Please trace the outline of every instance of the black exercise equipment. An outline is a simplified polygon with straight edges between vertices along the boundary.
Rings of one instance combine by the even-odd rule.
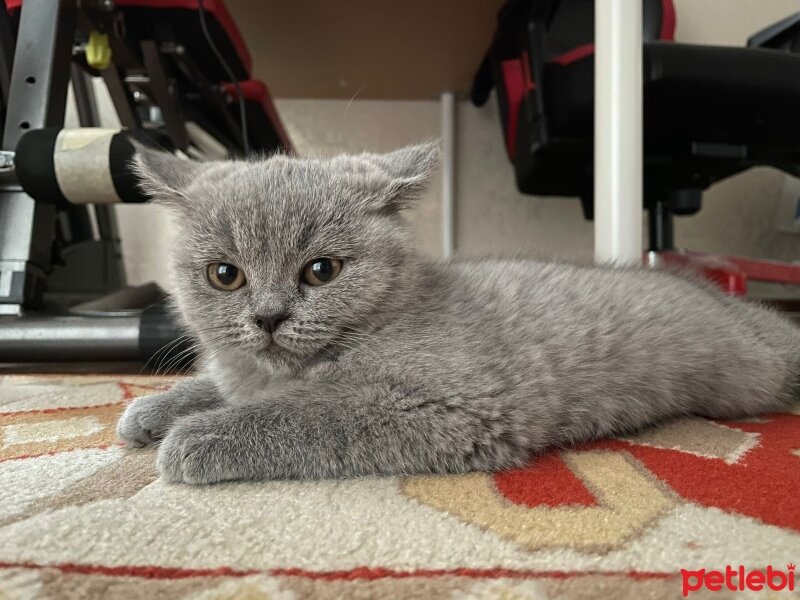
[[[221,0],[0,0],[0,114],[4,126],[0,168],[0,362],[67,360],[148,361],[169,341],[174,355],[181,346],[180,332],[165,307],[166,295],[153,284],[126,288],[113,203],[145,201],[128,166],[133,152],[131,138],[201,159],[241,156],[251,152],[291,151],[291,146],[263,83],[251,80],[251,62],[247,48]],[[102,77],[124,131],[100,129],[91,78]],[[81,129],[63,130],[68,84],[72,83]]]

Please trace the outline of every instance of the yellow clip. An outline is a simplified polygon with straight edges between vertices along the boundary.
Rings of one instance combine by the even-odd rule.
[[[95,30],[90,33],[88,43],[85,49],[85,53],[87,64],[91,67],[100,70],[106,69],[110,64],[112,55],[112,51],[108,42],[108,35]]]

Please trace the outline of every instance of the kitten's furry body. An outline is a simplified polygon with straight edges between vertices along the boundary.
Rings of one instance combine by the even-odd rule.
[[[203,176],[194,164],[145,152],[140,169],[150,193],[175,207],[183,226],[175,260],[178,309],[186,325],[204,342],[205,372],[166,393],[137,400],[120,420],[119,435],[134,446],[163,438],[158,467],[169,480],[199,483],[236,479],[343,477],[370,474],[412,474],[495,470],[525,464],[533,454],[543,449],[636,429],[669,417],[689,414],[725,418],[778,410],[797,396],[800,379],[800,329],[770,311],[726,297],[708,286],[665,272],[518,261],[432,264],[417,256],[396,212],[416,194],[435,158],[435,148],[422,146],[383,156],[340,157],[330,161],[307,161],[278,157],[259,163],[222,163]],[[323,255],[347,256],[340,278],[321,288],[302,289],[296,275],[304,260]],[[248,292],[219,292],[198,276],[206,263],[226,259],[248,272]],[[287,310],[292,316],[274,333],[275,347],[252,323],[252,314],[266,310]]]

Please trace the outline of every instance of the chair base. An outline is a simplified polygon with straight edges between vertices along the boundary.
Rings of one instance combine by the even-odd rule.
[[[800,285],[800,264],[742,257],[728,257],[689,251],[666,250],[656,251],[645,252],[643,262],[646,266],[673,268],[690,271],[715,284],[728,294],[742,296],[746,295],[748,281],[755,281],[791,285]]]

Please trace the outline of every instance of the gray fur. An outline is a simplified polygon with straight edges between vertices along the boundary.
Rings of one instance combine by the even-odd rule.
[[[604,268],[515,259],[439,265],[420,258],[398,212],[412,203],[436,161],[437,147],[425,144],[384,155],[343,156],[322,160],[276,156],[259,161],[199,164],[142,149],[137,162],[144,189],[175,212],[177,223],[172,260],[176,307],[182,321],[201,343],[204,366],[200,375],[163,394],[137,399],[120,419],[119,435],[133,447],[162,438],[157,465],[167,480],[191,483],[280,478],[327,478],[375,474],[398,475],[496,470],[522,465],[543,449],[626,432],[683,414],[725,419],[779,410],[796,397],[800,378],[800,330],[776,313],[726,297],[708,286],[664,271]],[[308,259],[329,255],[346,259],[341,275],[327,286],[312,288],[299,283],[299,270]],[[205,265],[222,259],[246,272],[247,285],[234,292],[219,292],[206,281]],[[254,314],[284,312],[292,315],[276,331],[273,339],[254,324]]]

